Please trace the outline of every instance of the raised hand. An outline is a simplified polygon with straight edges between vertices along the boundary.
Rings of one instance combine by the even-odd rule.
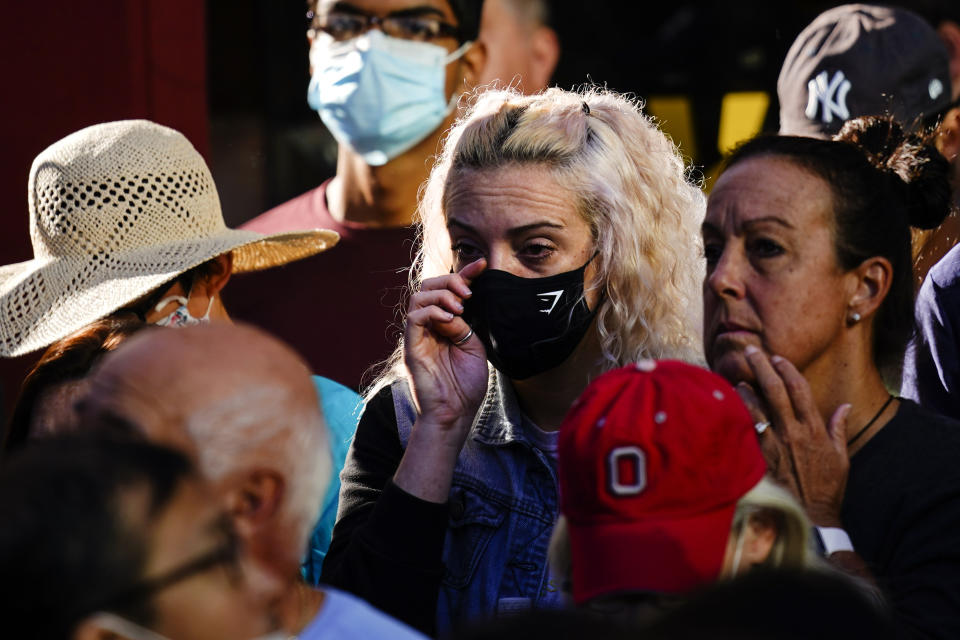
[[[405,362],[412,376],[414,394],[422,417],[440,426],[453,429],[457,423],[471,422],[485,393],[487,382],[487,364],[484,346],[476,336],[471,334],[471,329],[461,317],[463,310],[462,302],[471,295],[469,284],[487,265],[482,258],[468,265],[458,273],[441,276],[424,281],[421,291],[411,297],[408,310],[404,347]]]
[[[486,259],[479,259],[463,268],[459,273],[440,276],[424,281],[421,290],[410,298],[404,340],[404,359],[411,376],[412,390],[419,412],[406,451],[394,478],[396,484],[413,495],[429,501],[442,502],[446,500],[455,463],[487,389],[488,367],[484,346],[461,317],[463,310],[462,302],[471,295],[469,285],[486,267]]]
[[[829,425],[825,425],[813,399],[809,384],[792,363],[779,356],[769,357],[755,347],[747,347],[745,354],[757,380],[755,390],[742,383],[736,388],[758,423],[768,422],[771,426],[758,436],[772,475],[796,495],[814,524],[841,527],[840,514],[849,468],[845,424],[851,405],[841,405],[832,415]]]

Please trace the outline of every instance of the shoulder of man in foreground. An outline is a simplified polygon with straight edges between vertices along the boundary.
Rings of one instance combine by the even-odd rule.
[[[404,640],[426,640],[426,636],[397,620],[378,610],[363,600],[351,594],[322,585],[325,596],[322,607],[312,621],[299,635],[300,640],[318,640],[322,638],[335,637],[343,640],[377,638]]]

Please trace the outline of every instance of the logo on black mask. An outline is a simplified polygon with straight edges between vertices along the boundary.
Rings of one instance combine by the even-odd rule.
[[[469,285],[474,295],[465,301],[463,317],[486,347],[487,357],[491,364],[510,379],[522,380],[556,367],[566,360],[580,342],[591,324],[596,311],[588,308],[584,295],[584,273],[589,261],[578,269],[544,278],[524,278],[499,270],[485,270]]]

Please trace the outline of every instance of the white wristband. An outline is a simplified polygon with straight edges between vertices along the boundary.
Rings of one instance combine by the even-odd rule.
[[[828,556],[835,552],[844,551],[855,551],[850,537],[844,529],[835,527],[823,527],[817,526],[816,529],[819,535],[824,551],[824,556]]]

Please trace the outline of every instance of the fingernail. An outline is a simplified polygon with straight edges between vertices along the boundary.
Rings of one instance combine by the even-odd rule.
[[[454,314],[453,314],[449,312],[445,312],[445,316],[447,320],[451,320],[454,318]]]
[[[747,345],[744,350],[744,353],[749,356],[759,352],[759,350],[756,346],[752,345]]]
[[[467,297],[472,296],[472,292],[468,287],[464,287],[465,293],[465,294]]]
[[[784,361],[784,358],[778,355],[775,355],[771,356],[771,361],[774,363],[778,364]]]
[[[464,309],[463,305],[458,303],[455,308],[460,312],[462,313]]]

